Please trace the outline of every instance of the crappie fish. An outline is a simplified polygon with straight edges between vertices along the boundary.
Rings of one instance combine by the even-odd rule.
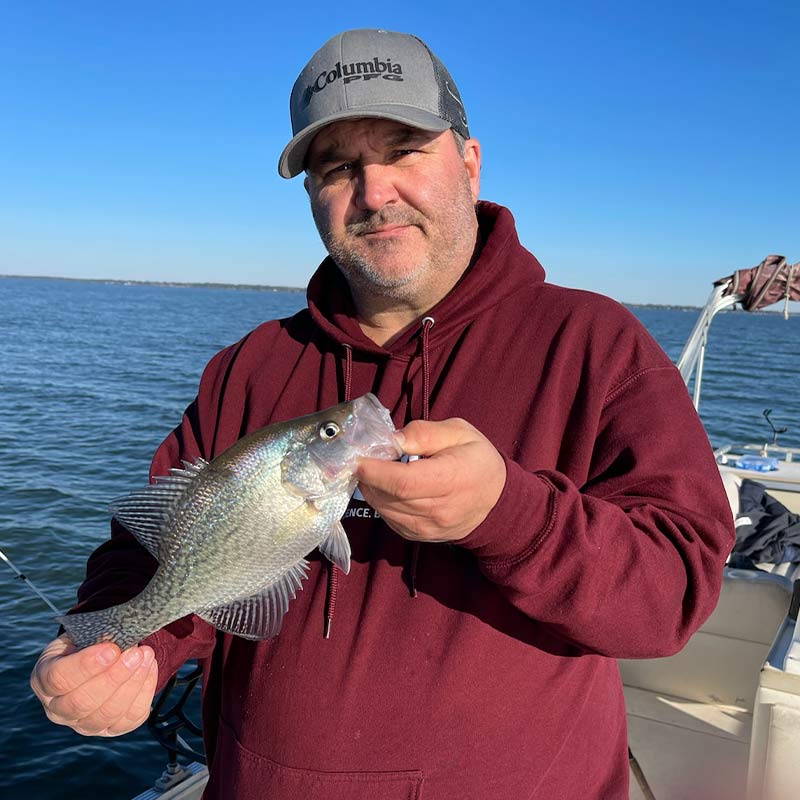
[[[112,503],[109,510],[160,563],[145,590],[128,602],[103,610],[63,616],[60,621],[78,648],[102,641],[113,641],[125,650],[177,618],[194,612],[220,630],[252,639],[268,638],[278,633],[289,605],[307,574],[306,556],[316,547],[347,574],[350,566],[350,545],[340,521],[357,483],[353,475],[359,456],[393,460],[402,455],[388,410],[371,393],[321,412],[269,426],[252,433],[209,462],[199,459]]]

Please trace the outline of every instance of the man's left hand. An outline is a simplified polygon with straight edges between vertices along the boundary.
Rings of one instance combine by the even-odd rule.
[[[442,421],[413,421],[400,431],[403,448],[407,454],[424,457],[408,463],[392,462],[375,459],[361,459],[356,473],[361,491],[367,502],[381,514],[392,529],[407,539],[431,542],[455,541],[463,538],[480,525],[497,502],[504,488],[506,477],[505,463],[501,455],[483,434],[463,419],[453,418]]]

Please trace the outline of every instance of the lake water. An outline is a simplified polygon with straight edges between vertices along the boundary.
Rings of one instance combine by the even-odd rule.
[[[0,547],[59,608],[68,608],[83,574],[86,557],[108,535],[107,501],[145,481],[152,452],[174,425],[194,395],[202,368],[214,353],[266,319],[289,315],[306,304],[303,293],[92,283],[39,279],[1,278],[0,295]],[[82,799],[89,789],[99,797],[127,799],[152,784],[165,765],[164,753],[143,730],[118,739],[86,739],[49,723],[27,685],[34,659],[56,631],[51,612],[0,564],[0,639],[5,647],[0,670],[3,700],[0,712],[1,795],[51,800]],[[780,442],[800,447],[800,315],[785,321],[777,314],[725,313],[712,324],[700,412],[712,443],[772,440],[761,411],[772,407],[774,424],[790,428]],[[675,361],[697,317],[697,311],[641,308],[633,310]]]

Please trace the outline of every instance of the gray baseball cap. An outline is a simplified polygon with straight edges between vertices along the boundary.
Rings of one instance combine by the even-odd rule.
[[[451,128],[465,138],[470,138],[465,110],[458,90],[449,72],[423,41],[414,35],[372,29],[357,29],[343,32],[329,40],[314,55],[300,74],[292,89],[290,104],[293,137],[280,156],[278,170],[282,177],[291,178],[303,171],[307,151],[314,137],[324,126],[340,120],[364,117],[375,117],[393,120],[429,131],[443,131]]]

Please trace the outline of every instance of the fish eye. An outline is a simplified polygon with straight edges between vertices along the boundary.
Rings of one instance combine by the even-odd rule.
[[[341,429],[337,423],[331,421],[323,423],[320,427],[319,432],[320,437],[324,440],[329,440],[335,438],[340,433]]]

